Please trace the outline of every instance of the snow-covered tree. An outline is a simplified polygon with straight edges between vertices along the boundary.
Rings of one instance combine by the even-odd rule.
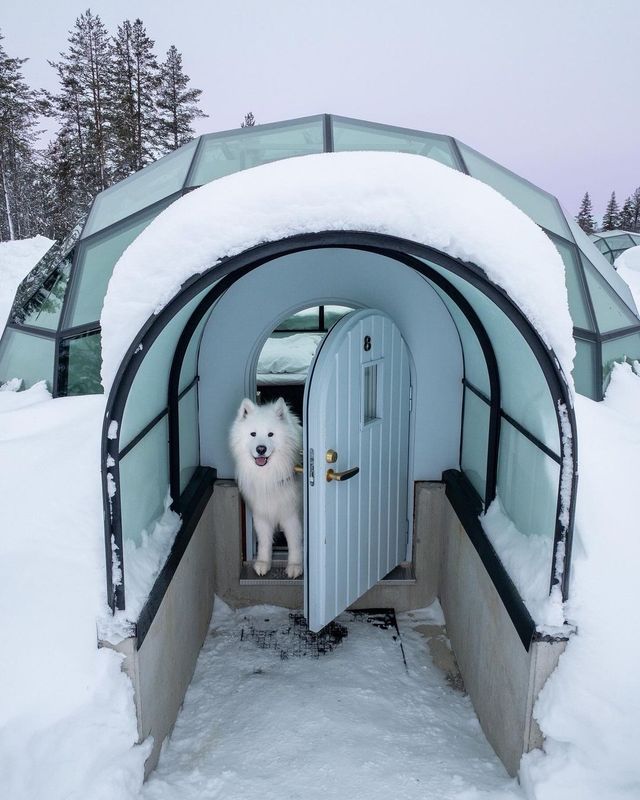
[[[202,90],[189,88],[190,78],[184,73],[182,65],[182,56],[172,44],[167,53],[166,59],[160,66],[160,81],[157,96],[158,126],[158,138],[161,149],[165,152],[175,150],[193,138],[194,134],[193,122],[196,118],[208,116],[198,107],[199,100]]]
[[[590,234],[594,232],[595,228],[595,221],[593,217],[591,200],[588,192],[586,192],[582,200],[578,214],[576,217],[576,221],[585,233]]]
[[[634,215],[633,210],[633,203],[631,197],[627,197],[625,200],[619,215],[619,227],[624,230],[628,231],[633,230]]]
[[[628,229],[633,231],[640,232],[640,187],[637,187],[631,197],[632,207],[631,227]]]
[[[602,222],[602,230],[606,231],[618,229],[620,226],[620,213],[618,204],[616,198],[615,191],[613,191],[605,211]]]
[[[38,94],[29,88],[22,75],[22,66],[27,59],[11,57],[7,54],[2,43],[4,37],[0,31],[0,190],[2,194],[2,209],[0,215],[0,239],[13,239],[37,234],[40,216],[39,199],[32,189],[37,173],[37,157],[35,146],[37,117],[40,111]]]
[[[60,84],[59,91],[48,95],[52,114],[60,121],[60,130],[71,148],[67,155],[70,161],[69,168],[75,171],[80,182],[91,197],[111,183],[111,166],[109,157],[110,135],[107,107],[110,92],[111,62],[111,51],[108,33],[99,16],[88,10],[76,20],[75,25],[69,35],[67,51],[60,54],[60,60],[51,64],[57,71]]]
[[[159,67],[153,51],[154,42],[149,37],[141,20],[137,18],[133,24],[127,19],[120,25],[112,43],[112,53],[109,116],[111,131],[114,179],[125,177],[154,160],[158,153],[156,142],[157,117],[155,104],[156,94],[159,82]]]
[[[245,114],[243,122],[241,124],[241,128],[249,127],[253,127],[256,123],[255,118],[252,112],[247,112],[249,113]]]

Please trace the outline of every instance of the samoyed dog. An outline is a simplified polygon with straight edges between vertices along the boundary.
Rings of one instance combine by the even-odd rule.
[[[254,527],[258,542],[258,555],[253,567],[260,576],[267,574],[271,568],[273,535],[278,524],[284,532],[288,547],[288,559],[286,573],[289,578],[298,578],[303,572],[302,559],[301,482],[294,472],[294,465],[300,461],[302,446],[302,428],[298,419],[290,410],[283,399],[259,407],[248,398],[242,401],[230,432],[230,447],[235,460],[238,487],[253,516]]]

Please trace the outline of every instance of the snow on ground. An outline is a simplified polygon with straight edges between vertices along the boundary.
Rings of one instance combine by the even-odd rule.
[[[160,214],[125,251],[114,268],[102,309],[102,382],[108,392],[121,361],[141,327],[173,298],[187,279],[212,267],[217,261],[265,242],[276,241],[298,234],[332,230],[370,231],[393,235],[429,245],[456,258],[476,263],[515,301],[556,354],[570,384],[574,349],[562,258],[549,239],[531,219],[489,186],[426,157],[388,152],[343,152],[284,159],[220,178],[185,195]]]
[[[425,638],[415,630],[416,626],[442,623],[439,606],[398,617],[407,664],[405,669],[401,649],[390,633],[344,614],[337,620],[348,628],[348,635],[331,653],[315,658],[311,656],[282,659],[277,651],[259,648],[246,634],[252,626],[263,632],[289,626],[289,610],[265,606],[232,611],[217,599],[213,620],[178,722],[157,769],[141,792],[144,800],[186,800],[219,797],[225,800],[278,800],[289,798],[328,800],[453,799],[517,800],[524,797],[516,782],[510,778],[484,738],[468,697],[448,686],[444,674],[431,661]]]
[[[4,329],[18,286],[23,279],[51,247],[54,241],[39,235],[29,239],[0,242],[0,332]]]
[[[615,266],[620,276],[628,285],[630,289],[637,307],[640,309],[640,246],[635,246],[622,253],[615,261]]]
[[[137,736],[132,687],[120,670],[121,658],[112,651],[96,648],[96,618],[104,612],[104,555],[100,485],[99,440],[105,400],[101,395],[52,400],[43,383],[23,392],[0,391],[0,602],[0,781],[2,796],[16,800],[83,800],[134,797],[140,785],[147,746],[132,748]]]
[[[541,693],[535,711],[546,737],[545,754],[536,752],[525,757],[520,775],[537,800],[637,800],[640,796],[640,762],[638,758],[638,732],[640,725],[640,683],[638,676],[640,644],[637,634],[637,611],[640,606],[640,583],[637,578],[640,561],[640,516],[637,503],[640,475],[640,378],[628,364],[615,366],[605,400],[601,404],[577,395],[576,410],[579,438],[579,475],[571,598],[566,616],[578,626],[578,633],[571,638],[558,666]]]

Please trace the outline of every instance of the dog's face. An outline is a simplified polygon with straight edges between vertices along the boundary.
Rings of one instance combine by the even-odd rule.
[[[279,448],[287,447],[290,436],[288,414],[288,410],[284,401],[280,399],[275,403],[264,406],[258,406],[246,398],[241,404],[233,427],[232,438],[233,450],[239,455],[251,458],[256,467],[265,468],[275,456]]]

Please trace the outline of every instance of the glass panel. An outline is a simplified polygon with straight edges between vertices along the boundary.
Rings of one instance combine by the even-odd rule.
[[[70,304],[66,314],[65,328],[98,321],[100,316],[109,281],[116,263],[124,251],[162,210],[170,204],[166,203],[156,207],[151,211],[140,216],[87,242],[80,242]]]
[[[195,151],[198,140],[193,140],[177,150],[163,157],[122,181],[98,194],[93,204],[86,224],[82,234],[83,239],[96,232],[143,209],[164,198],[182,189]]]
[[[603,375],[604,385],[607,384],[612,367],[615,362],[640,360],[640,333],[634,333],[606,342],[602,342]]]
[[[53,379],[55,343],[53,339],[21,332],[8,328],[4,332],[0,346],[0,383],[16,378],[23,379],[25,389],[39,381],[46,380],[51,390]]]
[[[503,410],[557,454],[560,452],[559,433],[555,406],[544,375],[536,358],[518,330],[505,314],[485,295],[462,278],[447,272],[434,264],[430,265],[445,276],[465,296],[475,310],[488,333],[497,359],[501,386],[501,403]]]
[[[549,592],[553,553],[553,545],[560,466],[550,459],[507,422],[503,420],[498,473],[498,497],[501,504],[491,508],[483,525],[499,557],[535,621],[544,621]]]
[[[624,234],[613,236],[608,238],[608,243],[612,249],[617,250],[627,249],[632,246],[634,243],[630,235]]]
[[[561,240],[553,238],[553,242],[562,257],[565,267],[565,281],[567,289],[570,312],[574,326],[588,330],[596,331],[588,309],[578,265],[578,253],[576,248]]]
[[[262,164],[300,155],[324,152],[323,118],[310,121],[264,129],[259,126],[221,135],[213,134],[203,137],[189,182],[191,186],[198,186],[229,174]]]
[[[380,418],[379,413],[378,396],[379,392],[378,379],[378,364],[375,363],[364,366],[363,372],[363,423],[366,425]]]
[[[163,330],[150,347],[137,372],[128,395],[122,421],[120,436],[120,448],[124,447],[149,423],[168,406],[168,378],[178,339],[191,314],[204,295],[212,287],[209,287],[197,295],[178,312]]]
[[[179,433],[180,455],[180,491],[183,492],[188,483],[199,464],[198,393],[197,395],[197,384],[179,400]]]
[[[630,309],[635,310],[636,307],[630,290],[628,286],[611,266],[610,262],[594,247],[593,243],[570,215],[566,215],[566,219],[574,239],[581,252],[592,265],[623,299],[626,304]]]
[[[432,285],[447,307],[458,330],[463,350],[465,377],[470,383],[490,398],[491,393],[488,372],[484,355],[472,326],[456,304],[433,283]]]
[[[446,138],[431,134],[411,131],[347,120],[333,117],[332,121],[333,127],[333,142],[335,151],[359,151],[363,150],[403,152],[422,155],[459,170],[459,165],[450,142]]]
[[[63,351],[66,355],[67,368],[66,379],[66,395],[100,394],[104,391],[100,380],[101,360],[101,340],[100,333],[93,333],[79,337],[65,340],[62,344]]]
[[[486,487],[487,455],[489,426],[489,405],[468,389],[465,388],[462,439],[461,467],[464,472],[484,502]]]
[[[595,245],[600,252],[606,255],[609,251],[609,248],[605,239],[599,239],[594,242]]]
[[[560,473],[560,466],[543,452],[503,418],[501,422],[498,464],[498,491],[505,510],[521,533],[527,535],[542,535],[549,540],[549,561],[545,566],[548,586],[551,568],[551,547],[554,537]]]
[[[352,307],[332,305],[326,305],[324,308],[324,330],[328,330],[330,328],[340,319],[346,314],[353,310]]]
[[[277,326],[276,331],[284,331],[309,330],[318,331],[320,326],[319,307],[315,306],[298,312],[290,317],[286,319]]]
[[[595,400],[600,400],[599,386],[600,382],[600,367],[596,361],[595,343],[582,340],[575,338],[576,354],[573,373],[576,391],[585,396]]]
[[[568,238],[569,234],[564,216],[556,199],[551,195],[462,143],[457,141],[470,174],[491,186],[521,209],[537,223],[551,231]]]
[[[588,260],[582,257],[582,261],[597,320],[598,327],[601,333],[639,324],[640,321],[632,312]]]
[[[119,461],[122,523],[122,531],[123,539],[132,541],[139,545],[142,540],[142,530],[148,530],[150,526],[163,512],[165,499],[169,486],[168,453],[168,424],[166,416]]]
[[[52,272],[27,302],[24,306],[15,311],[12,318],[13,322],[55,331],[58,326],[71,266],[71,260],[67,259],[56,269]]]

